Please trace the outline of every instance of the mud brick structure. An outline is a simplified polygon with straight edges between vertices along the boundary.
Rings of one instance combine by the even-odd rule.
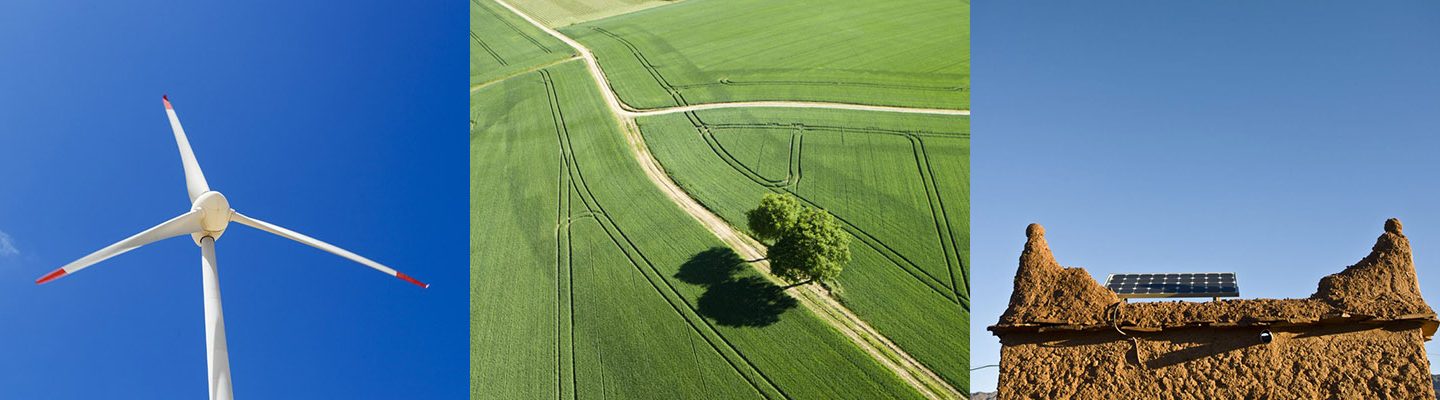
[[[1436,399],[1423,344],[1432,337],[1440,321],[1420,295],[1411,249],[1398,220],[1391,218],[1368,256],[1338,273],[1322,278],[1315,293],[1308,299],[1258,299],[1187,302],[1126,303],[1080,268],[1064,268],[1053,258],[1040,225],[1029,225],[1008,309],[990,330],[1003,344],[998,391],[1000,399],[1194,399],[1242,398],[1253,399]]]

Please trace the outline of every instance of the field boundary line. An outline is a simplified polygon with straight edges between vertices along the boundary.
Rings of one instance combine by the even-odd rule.
[[[647,114],[631,109],[620,100],[601,70],[592,52],[580,43],[541,23],[504,0],[493,0],[543,31],[550,34],[579,52],[630,145],[634,157],[650,180],[678,206],[738,253],[749,259],[763,258],[762,244],[729,226],[723,219],[707,210],[670,180],[659,163],[649,151],[635,121],[635,117],[681,111],[649,110]],[[967,395],[958,390],[870,326],[838,301],[816,285],[805,285],[797,289],[799,302],[817,316],[821,318],[923,396],[938,399],[967,399]],[[969,115],[969,110],[922,109],[913,108],[813,102],[738,102],[688,106],[693,110],[752,106],[826,108],[950,115]],[[768,262],[751,264],[764,272],[763,276],[775,283],[779,281],[769,271]],[[701,322],[710,327],[715,335],[730,345],[702,316]],[[732,347],[730,348],[749,364],[749,360]],[[770,382],[773,387],[784,395],[784,391]],[[756,372],[763,378],[769,379],[756,368]],[[582,172],[579,181],[583,186],[584,180]],[[599,214],[606,215],[602,208]]]
[[[572,61],[579,60],[579,55],[566,58],[539,65],[531,68],[488,81],[477,84],[471,85],[470,93],[473,94],[486,87],[509,79],[521,76],[544,69]]]

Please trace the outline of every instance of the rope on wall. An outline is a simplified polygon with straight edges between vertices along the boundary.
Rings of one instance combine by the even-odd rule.
[[[1130,341],[1132,345],[1132,350],[1135,354],[1136,362],[1141,371],[1147,369],[1145,365],[1145,359],[1141,355],[1140,351],[1139,338],[1128,334],[1118,327],[1118,322],[1123,318],[1122,308],[1125,303],[1123,300],[1110,304],[1106,309],[1106,316],[1114,329],[1121,335]]]

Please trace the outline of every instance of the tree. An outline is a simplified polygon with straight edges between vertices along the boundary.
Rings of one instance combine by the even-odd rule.
[[[767,251],[772,273],[792,283],[791,287],[817,281],[826,282],[837,277],[851,257],[849,245],[852,238],[839,224],[837,220],[826,211],[810,207],[802,207],[794,222]]]
[[[757,239],[774,243],[781,239],[794,225],[805,207],[794,196],[769,193],[762,198],[758,207],[747,212],[748,225]]]

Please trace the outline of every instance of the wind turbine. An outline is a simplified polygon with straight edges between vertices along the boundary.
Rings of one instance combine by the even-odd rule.
[[[189,234],[201,249],[209,388],[209,399],[216,400],[233,398],[217,272],[215,242],[224,232],[230,222],[235,222],[324,250],[425,288],[429,285],[379,263],[330,244],[276,225],[246,216],[235,211],[221,193],[210,189],[203,175],[168,96],[162,97],[183,164],[189,198],[193,207],[187,212],[144,231],[99,250],[51,272],[38,279],[35,284],[42,284],[76,272],[107,259],[156,241]]]

